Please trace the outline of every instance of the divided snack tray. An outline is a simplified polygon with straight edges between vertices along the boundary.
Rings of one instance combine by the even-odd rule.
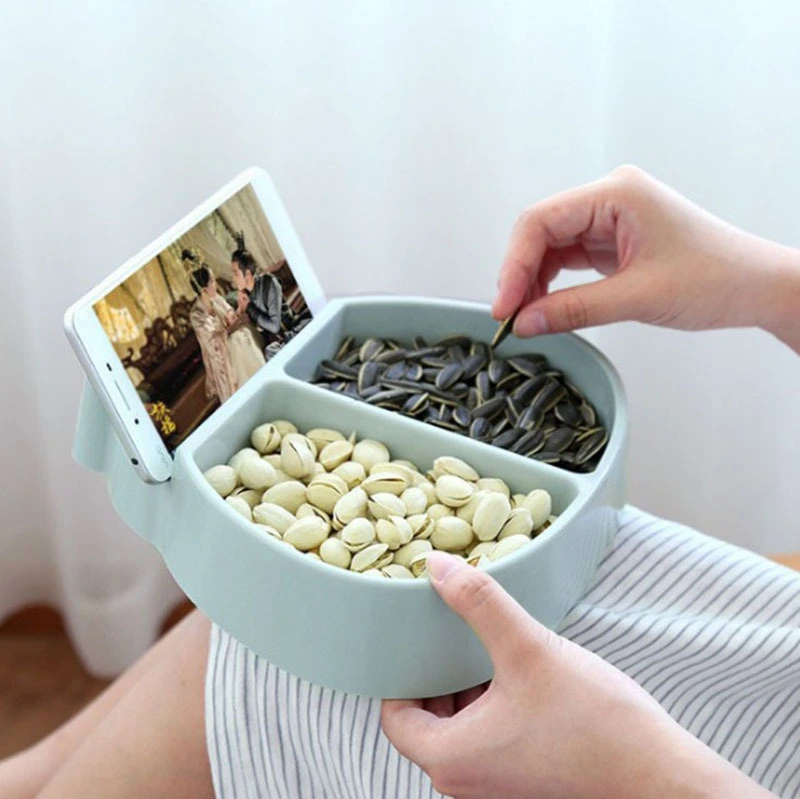
[[[326,427],[385,442],[394,458],[411,460],[425,472],[441,454],[459,457],[487,476],[502,478],[517,493],[542,487],[551,493],[556,521],[530,543],[486,569],[535,618],[554,629],[585,590],[616,532],[616,511],[624,502],[627,413],[623,388],[615,369],[598,350],[576,335],[564,334],[525,340],[509,338],[497,349],[500,356],[540,352],[586,395],[609,432],[608,445],[595,471],[586,474],[572,473],[310,384],[320,360],[333,356],[343,336],[393,338],[405,343],[418,334],[431,341],[462,332],[477,340],[490,341],[497,327],[486,306],[456,301],[391,297],[361,297],[333,301],[176,450],[172,480],[157,485],[142,482],[125,456],[91,387],[84,387],[73,454],[82,465],[105,474],[115,508],[124,521],[159,550],[172,574],[190,599],[215,622],[262,657],[290,673],[326,687],[374,697],[416,698],[456,692],[491,678],[492,666],[487,654],[468,626],[446,607],[427,580],[373,579],[311,559],[261,532],[214,492],[201,473],[248,444],[250,431],[262,422],[288,418],[300,428]]]

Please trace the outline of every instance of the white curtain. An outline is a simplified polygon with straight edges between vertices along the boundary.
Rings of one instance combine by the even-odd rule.
[[[114,517],[101,480],[73,465],[69,453],[82,375],[60,332],[65,306],[241,169],[255,163],[270,169],[328,293],[384,291],[490,299],[509,228],[522,207],[550,193],[596,177],[623,161],[639,163],[723,217],[763,235],[800,247],[800,104],[799,4],[786,2],[612,2],[377,2],[100,2],[57,4],[36,0],[6,7],[0,29],[0,233],[4,383],[1,396],[0,617],[26,602],[45,600],[62,608],[84,661],[97,673],[115,673],[149,644],[166,608],[180,595],[154,552]],[[761,552],[797,550],[800,360],[766,335],[753,331],[688,334],[621,325],[589,333],[619,366],[628,389],[632,415],[631,501]]]

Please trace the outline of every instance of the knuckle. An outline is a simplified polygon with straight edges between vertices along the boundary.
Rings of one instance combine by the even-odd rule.
[[[589,323],[589,315],[588,310],[584,301],[578,294],[574,295],[568,295],[563,298],[562,312],[565,325],[568,329],[575,329],[587,327]]]
[[[635,165],[627,163],[618,166],[610,173],[612,177],[622,182],[634,184],[642,180],[646,174],[642,169]]]

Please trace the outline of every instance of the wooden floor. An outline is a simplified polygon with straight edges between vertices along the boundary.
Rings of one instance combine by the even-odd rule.
[[[88,676],[82,668],[64,633],[60,619],[55,612],[40,608],[18,614],[0,626],[0,759],[29,746],[69,719],[103,690],[108,682]],[[165,621],[164,632],[193,608],[188,602],[175,609]],[[800,571],[800,554],[774,556],[775,560]]]

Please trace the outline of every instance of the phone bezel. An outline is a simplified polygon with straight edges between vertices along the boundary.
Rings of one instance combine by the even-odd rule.
[[[125,451],[139,476],[147,482],[164,482],[171,477],[174,457],[168,450],[139,397],[133,384],[94,312],[93,305],[248,184],[252,186],[313,318],[324,306],[326,301],[321,285],[313,271],[284,206],[268,173],[263,168],[253,167],[240,174],[107,277],[68,309],[64,317],[65,332]]]

